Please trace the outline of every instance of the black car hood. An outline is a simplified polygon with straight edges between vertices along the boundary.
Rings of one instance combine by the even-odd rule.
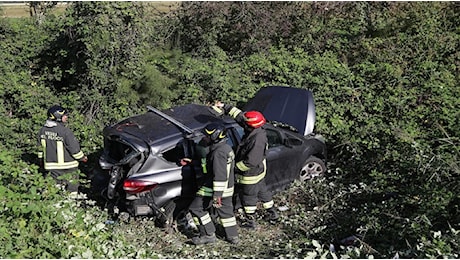
[[[271,87],[261,88],[256,94],[244,107],[244,111],[256,110],[264,114],[267,120],[281,122],[293,126],[303,135],[307,135],[313,132],[315,120],[315,107],[312,93],[308,90],[290,87],[272,86]]]

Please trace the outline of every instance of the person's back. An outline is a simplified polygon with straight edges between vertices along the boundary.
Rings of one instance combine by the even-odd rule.
[[[203,138],[209,145],[209,152],[206,159],[206,170],[204,173],[204,182],[198,191],[197,195],[191,204],[189,209],[200,232],[199,236],[192,238],[192,243],[197,245],[201,244],[212,243],[216,241],[215,232],[216,230],[208,211],[211,205],[215,210],[225,231],[226,240],[232,243],[239,243],[238,235],[235,216],[234,216],[232,200],[234,189],[234,174],[235,156],[231,146],[226,143],[226,130],[223,125],[211,123],[204,128],[205,137]]]
[[[235,161],[240,162],[237,166],[238,169],[245,172],[245,176],[255,176],[260,174],[264,172],[266,167],[265,164],[266,154],[267,138],[265,130],[261,127],[252,130],[245,133],[241,140],[236,152],[236,156]]]
[[[233,194],[235,178],[234,173],[234,168],[235,156],[233,150],[230,145],[225,142],[220,142],[215,144],[211,145],[209,153],[207,157],[207,165],[213,169],[207,170],[214,176],[212,179],[212,183],[210,183],[210,187],[213,187],[214,192],[222,192],[222,197],[231,197]]]
[[[87,158],[80,149],[80,145],[73,133],[73,132],[63,124],[67,122],[68,116],[67,111],[60,106],[53,106],[48,111],[48,118],[43,127],[39,130],[38,137],[38,144],[39,148],[38,157],[42,162],[45,170],[49,171],[51,176],[59,183],[65,185],[67,190],[73,192],[78,192],[78,175],[74,174],[77,170],[79,165],[79,161],[87,162]],[[65,180],[65,175],[69,174],[73,176],[70,177],[74,180]]]
[[[72,155],[78,156],[83,154],[80,150],[78,142],[71,131],[60,122],[58,122],[47,120],[44,126],[40,129],[39,133],[40,143],[43,148],[46,155],[44,158],[44,170],[76,170],[79,164]],[[72,148],[72,151],[68,150]],[[74,152],[74,154],[70,153]]]
[[[235,161],[235,173],[237,177],[237,183],[241,188],[239,191],[240,198],[246,218],[242,224],[242,227],[255,228],[255,212],[257,209],[257,201],[262,201],[263,208],[268,212],[267,218],[271,220],[278,220],[278,215],[274,207],[274,203],[272,197],[272,193],[267,189],[265,181],[266,169],[266,152],[268,145],[266,133],[262,126],[267,122],[265,118],[259,111],[250,111],[244,112],[236,107],[218,102],[213,106],[211,111],[218,115],[228,114],[236,120],[244,129],[244,134],[237,149]]]

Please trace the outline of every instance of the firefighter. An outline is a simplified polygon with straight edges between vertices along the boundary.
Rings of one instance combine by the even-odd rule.
[[[265,181],[266,169],[266,151],[268,146],[266,133],[263,126],[266,122],[265,117],[259,111],[252,111],[242,112],[239,108],[219,102],[211,107],[213,112],[218,115],[228,114],[244,128],[244,134],[240,143],[236,151],[235,164],[235,170],[241,203],[243,207],[245,219],[243,220],[242,227],[256,229],[255,213],[257,208],[257,202],[260,200],[267,214],[265,218],[272,222],[277,220],[279,216],[274,207],[273,195],[267,188]]]
[[[216,241],[215,233],[216,229],[210,214],[210,209],[215,207],[215,211],[225,232],[226,240],[234,245],[239,242],[236,219],[233,212],[233,206],[232,199],[234,191],[234,161],[235,155],[231,147],[227,144],[226,129],[221,123],[210,123],[203,130],[205,135],[204,140],[209,146],[209,152],[206,158],[206,166],[207,170],[204,176],[204,182],[198,191],[195,198],[189,208],[190,212],[199,231],[199,236],[192,237],[192,243],[196,245],[211,243]]]
[[[59,105],[53,105],[47,112],[48,117],[43,127],[39,130],[38,137],[38,144],[39,148],[38,157],[40,164],[56,180],[58,184],[63,185],[65,189],[73,194],[78,194],[79,178],[77,171],[79,164],[79,160],[86,163],[88,159],[80,149],[80,145],[73,133],[65,124],[68,122],[68,111]],[[69,180],[68,175],[71,179]]]

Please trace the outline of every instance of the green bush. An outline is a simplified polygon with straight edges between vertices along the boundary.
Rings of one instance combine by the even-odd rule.
[[[459,155],[460,117],[459,60],[460,38],[459,5],[451,2],[418,3],[380,2],[230,3],[184,3],[174,12],[152,17],[140,3],[111,3],[75,2],[60,16],[48,15],[40,24],[31,19],[0,19],[0,155],[2,211],[0,226],[3,245],[0,255],[8,257],[38,258],[158,256],[147,249],[142,251],[133,239],[126,241],[122,230],[102,225],[107,213],[87,205],[77,207],[55,188],[52,180],[42,177],[34,165],[36,133],[44,122],[47,107],[59,103],[71,111],[70,127],[93,160],[89,168],[95,166],[102,144],[101,132],[104,126],[145,110],[147,104],[162,108],[187,103],[207,104],[217,99],[236,104],[246,101],[263,86],[286,85],[312,90],[315,98],[317,118],[315,131],[322,134],[327,140],[329,173],[326,177],[289,190],[286,201],[291,207],[290,216],[283,218],[286,242],[272,242],[270,256],[297,257],[392,257],[417,258],[458,257],[459,203]],[[335,254],[328,246],[352,235],[360,239],[354,247],[335,246]],[[113,243],[115,235],[122,243]]]
[[[108,217],[106,212],[102,211],[94,205],[94,201],[78,201],[68,198],[67,192],[62,191],[56,187],[54,180],[49,177],[45,177],[38,171],[38,167],[24,162],[18,158],[17,153],[6,152],[2,147],[0,154],[0,240],[2,244],[0,255],[7,258],[126,258],[151,257],[156,255],[144,248],[137,248],[127,243],[122,234],[113,234],[113,226],[104,224]]]

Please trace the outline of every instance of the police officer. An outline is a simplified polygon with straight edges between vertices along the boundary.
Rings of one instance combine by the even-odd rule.
[[[245,228],[256,229],[255,214],[259,198],[267,214],[266,218],[271,221],[277,220],[279,216],[275,209],[272,194],[267,188],[265,181],[266,169],[266,151],[268,146],[266,132],[262,127],[266,122],[265,118],[259,111],[251,111],[243,112],[236,107],[218,102],[211,107],[215,114],[220,115],[227,114],[234,118],[244,129],[244,134],[236,152],[235,163],[235,173],[237,177],[237,185],[241,186],[240,193],[240,198],[246,218],[242,224]]]
[[[79,143],[71,130],[64,125],[68,119],[68,111],[59,105],[55,105],[48,109],[47,115],[48,117],[43,127],[39,130],[38,137],[38,143],[39,149],[38,156],[40,163],[50,174],[56,180],[58,184],[64,185],[65,189],[77,195],[79,186],[78,182],[79,178],[77,171],[79,165],[79,161],[87,162],[87,158],[81,150]],[[72,180],[70,180],[62,175],[70,175]]]
[[[225,231],[226,239],[229,242],[235,244],[239,242],[236,219],[233,212],[233,207],[232,198],[234,191],[234,160],[235,156],[231,147],[227,144],[226,129],[221,123],[210,123],[203,130],[205,135],[204,140],[209,146],[209,152],[206,158],[206,166],[207,170],[204,175],[204,182],[198,191],[195,198],[189,208],[200,234],[192,239],[192,243],[196,245],[203,244],[212,243],[216,241],[215,233],[216,229],[210,215],[209,210],[214,207],[222,225]]]

